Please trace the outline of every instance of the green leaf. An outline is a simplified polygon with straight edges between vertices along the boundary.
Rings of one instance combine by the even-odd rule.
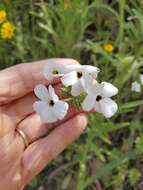
[[[120,113],[125,110],[125,109],[130,110],[133,108],[140,106],[142,106],[143,104],[143,100],[136,100],[138,101],[134,101],[126,103],[121,106],[120,105],[119,112]]]
[[[124,154],[117,159],[110,162],[102,167],[96,171],[96,175],[92,176],[89,178],[88,179],[85,183],[84,189],[85,188],[98,179],[104,176],[105,175],[106,175],[110,172],[115,168],[124,163],[128,162],[128,161],[137,157],[143,153],[143,152],[139,152],[136,150],[132,150],[128,152],[129,153]]]

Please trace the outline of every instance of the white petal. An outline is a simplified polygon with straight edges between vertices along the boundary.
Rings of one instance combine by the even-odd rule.
[[[69,106],[67,102],[61,101],[57,101],[59,102],[56,102],[54,106],[53,111],[56,117],[61,120],[65,117],[68,111]]]
[[[63,85],[67,87],[68,86],[70,86],[76,83],[78,79],[77,76],[77,72],[76,71],[72,71],[72,72],[65,74],[61,79]]]
[[[48,101],[49,99],[49,94],[47,89],[46,86],[45,86],[41,84],[37,85],[34,89],[34,92],[36,96],[40,99],[44,101]]]
[[[139,83],[136,81],[132,83],[131,91],[140,92],[141,92],[141,87],[140,83]]]
[[[51,85],[48,87],[49,95],[50,100],[53,100],[55,102],[59,100],[59,99],[55,92],[55,90]]]
[[[55,115],[53,111],[52,107],[45,107],[47,108],[43,110],[40,114],[41,121],[44,123],[53,123],[57,121],[58,119]]]
[[[73,85],[71,90],[71,94],[74,96],[77,96],[81,94],[84,90],[81,84],[80,80],[78,81],[74,84]]]
[[[83,65],[83,68],[82,68],[85,74],[90,74],[95,77],[97,77],[97,76],[100,71],[100,69],[96,67],[89,65]]]
[[[93,87],[94,83],[94,78],[93,80],[92,76],[88,75],[84,75],[80,80],[80,81],[85,92],[90,93],[92,93],[94,89],[94,85]]]
[[[113,116],[117,111],[118,107],[116,103],[116,102],[109,98],[103,98],[103,99],[99,101],[101,109],[101,113],[103,113],[103,115],[107,118],[109,118]]]
[[[69,72],[73,71],[77,71],[81,70],[82,72],[82,65],[74,64],[68,64],[70,65],[66,65],[64,66],[65,70],[69,71],[67,72],[71,71]]]
[[[95,101],[95,97],[94,99],[93,95],[87,95],[83,102],[82,103],[82,109],[85,111],[89,111],[93,109],[94,107]]]
[[[38,113],[38,114],[42,113],[42,111],[46,109],[48,105],[47,104],[45,101],[37,101],[33,103],[33,107],[34,111]]]
[[[43,101],[36,101],[35,103],[34,101],[33,108],[40,116],[41,121],[44,123],[52,123],[57,121],[57,118],[50,107],[49,107],[47,103]]]
[[[101,109],[100,103],[99,102],[101,101],[95,101],[95,105],[94,106],[95,112],[101,113],[102,112]]]
[[[93,84],[90,88],[90,91],[89,92],[95,95],[95,99],[98,95],[101,96],[102,88],[103,86],[95,80],[94,79]]]
[[[143,74],[140,74],[140,79],[142,86],[143,84]]]
[[[59,76],[60,75],[65,73],[65,71],[64,67],[60,64],[58,64],[54,62],[51,62],[47,64],[44,68],[43,73],[46,79],[51,80],[54,78],[53,73],[53,71],[58,71],[59,72]]]
[[[99,85],[101,85],[101,96],[104,97],[111,97],[117,94],[118,93],[118,89],[110,83],[104,82],[103,82]]]

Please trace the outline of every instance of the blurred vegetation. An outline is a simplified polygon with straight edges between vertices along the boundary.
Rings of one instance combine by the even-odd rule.
[[[119,111],[114,118],[108,120],[98,114],[91,114],[89,118],[89,125],[86,131],[76,143],[72,145],[28,185],[27,190],[43,190],[48,188],[48,190],[85,190],[143,190],[143,139],[143,102],[142,93],[131,92],[131,83],[135,80],[139,81],[139,76],[142,71],[143,59],[143,0],[48,0],[31,0],[27,1],[17,0],[0,0],[0,10],[4,9],[7,13],[8,18],[14,25],[16,30],[12,39],[0,39],[0,65],[1,69],[21,62],[28,62],[41,59],[55,57],[71,57],[78,60],[82,64],[90,64],[99,67],[102,71],[98,79],[111,82],[119,88],[119,93],[117,97],[117,101],[119,106]]]

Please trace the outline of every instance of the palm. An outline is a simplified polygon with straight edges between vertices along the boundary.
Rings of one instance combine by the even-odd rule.
[[[50,82],[45,80],[41,72],[44,64],[48,61],[42,61],[32,64],[24,64],[17,66],[1,71],[0,76],[0,102],[1,104],[0,131],[0,189],[8,190],[9,189],[14,190],[18,190],[22,188],[30,179],[45,167],[45,165],[53,159],[70,143],[80,135],[86,125],[86,118],[84,114],[80,114],[76,112],[73,108],[71,108],[65,120],[60,123],[57,123],[53,125],[46,125],[41,123],[39,116],[35,113],[33,111],[32,105],[36,98],[33,93],[33,89],[35,85],[39,83],[43,83],[48,85]],[[26,149],[22,137],[17,133],[16,129],[19,129],[23,131],[28,139],[29,145]],[[73,60],[67,59],[55,59],[54,61],[61,63],[67,64],[73,62]],[[47,132],[49,128],[53,127],[54,125],[54,130],[46,137],[42,138]],[[51,82],[56,85],[57,81]]]

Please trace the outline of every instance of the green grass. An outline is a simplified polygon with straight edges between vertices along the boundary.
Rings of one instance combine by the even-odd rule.
[[[71,57],[78,60],[82,64],[89,64],[97,66],[102,70],[99,79],[114,83],[119,89],[119,93],[116,99],[119,106],[119,111],[112,119],[107,120],[98,114],[90,114],[88,128],[78,141],[72,145],[59,157],[46,168],[27,188],[34,190],[43,185],[49,174],[67,163],[75,163],[65,167],[48,183],[48,190],[76,189],[77,190],[95,189],[97,182],[102,184],[102,188],[106,190],[129,189],[136,189],[140,187],[143,168],[142,164],[143,146],[143,128],[142,124],[143,116],[143,103],[142,96],[143,92],[139,94],[131,91],[131,82],[135,80],[139,80],[139,76],[143,62],[143,3],[139,0],[113,0],[109,4],[107,0],[73,0],[69,1],[59,0],[32,0],[28,1],[16,0],[12,1],[8,0],[0,0],[0,9],[6,9],[9,19],[13,22],[16,28],[16,33],[14,37],[8,41],[0,39],[0,67],[3,68],[19,63],[54,57]],[[103,49],[103,44],[112,43],[114,47],[114,51],[110,54]]]

